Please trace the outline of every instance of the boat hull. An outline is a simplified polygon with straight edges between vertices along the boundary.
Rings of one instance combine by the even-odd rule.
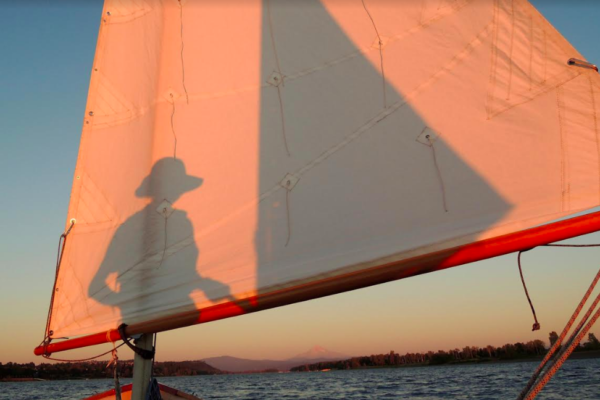
[[[195,396],[182,392],[178,390],[159,383],[159,387],[162,399],[165,400],[202,400]],[[81,400],[116,400],[115,389],[112,389],[105,392],[97,394]],[[130,400],[132,393],[132,384],[128,384],[121,387],[121,400]]]

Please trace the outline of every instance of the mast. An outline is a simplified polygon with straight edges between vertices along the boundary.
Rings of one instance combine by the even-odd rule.
[[[152,376],[153,359],[147,359],[135,352],[134,362],[133,375],[132,400],[146,400],[147,392]],[[156,336],[157,335],[149,333],[147,334],[142,334],[135,342],[136,346],[144,350],[155,351],[153,344]]]

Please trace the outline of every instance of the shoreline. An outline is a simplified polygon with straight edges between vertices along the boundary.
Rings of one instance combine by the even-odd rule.
[[[293,373],[320,372],[343,371],[391,368],[416,368],[437,367],[454,366],[484,364],[500,364],[513,363],[534,362],[538,363],[542,361],[544,356],[542,356],[510,359],[475,359],[460,361],[454,361],[445,363],[435,364],[421,363],[423,364],[395,365],[368,366],[345,369],[337,369],[331,368],[330,371],[313,370],[307,371],[289,371]],[[594,350],[590,351],[572,353],[566,361],[586,359],[593,359],[600,358],[600,350]]]
[[[349,369],[332,369],[329,371],[322,371],[318,370],[310,371],[275,371],[269,372],[249,371],[240,374],[267,374],[271,373],[275,374],[282,373],[332,372],[337,371],[370,370],[368,369],[402,368],[414,368],[439,367],[469,365],[486,364],[503,364],[510,363],[539,362],[543,359],[543,355],[538,357],[534,357],[514,359],[477,359],[431,365],[427,364],[395,365],[361,367]],[[57,379],[23,378],[10,378],[0,379],[0,382],[39,382],[73,380],[84,380],[113,379],[111,378],[70,378]],[[572,360],[593,359],[600,358],[600,350],[572,353],[567,362]],[[207,375],[175,375],[171,376],[161,376],[170,378],[177,377],[202,376]],[[239,374],[223,371],[226,373],[217,375],[228,375]]]

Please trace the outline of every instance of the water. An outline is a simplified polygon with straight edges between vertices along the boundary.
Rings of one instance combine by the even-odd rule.
[[[308,373],[260,374],[160,378],[161,382],[207,400],[214,399],[369,399],[459,399],[498,400],[515,399],[538,364],[537,362],[491,364],[388,369],[355,370]],[[572,360],[566,363],[563,368],[550,382],[537,398],[541,400],[575,399],[580,400],[600,400],[600,359]],[[80,399],[112,388],[112,380],[104,380],[0,383],[0,399],[22,400],[47,399]],[[130,383],[129,379],[121,383]]]

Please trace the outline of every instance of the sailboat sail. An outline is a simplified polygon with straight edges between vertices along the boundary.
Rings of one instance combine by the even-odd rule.
[[[381,0],[261,1],[105,0],[67,221],[76,220],[68,239],[57,280],[50,324],[51,337],[91,334],[117,328],[122,323],[135,324],[197,313],[196,323],[211,319],[202,314],[218,305],[229,307],[231,316],[261,308],[261,299],[282,292],[280,305],[372,284],[366,277],[381,265],[395,267],[384,281],[435,270],[435,265],[403,264],[406,260],[443,252],[436,264],[451,256],[449,249],[513,233],[600,205],[600,143],[598,121],[600,110],[600,78],[595,70],[568,61],[585,59],[525,0],[468,1],[462,0],[385,1]],[[302,298],[284,295],[297,288],[307,288]],[[327,281],[312,292],[313,284]]]

